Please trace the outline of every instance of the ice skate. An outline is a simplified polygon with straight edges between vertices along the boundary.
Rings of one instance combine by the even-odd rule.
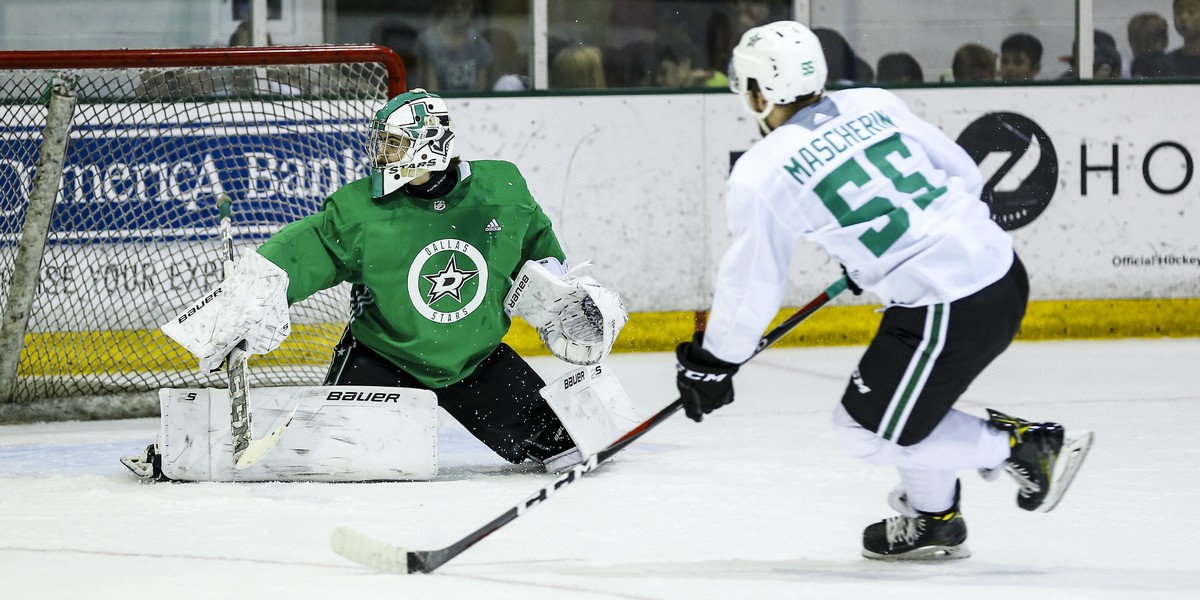
[[[158,451],[157,442],[148,445],[143,453],[137,455],[120,458],[121,463],[131,470],[142,482],[164,481],[169,480],[162,474],[161,457]]]
[[[1020,486],[1016,504],[1026,511],[1048,512],[1056,506],[1071,483],[1091,446],[1094,435],[1089,431],[1067,437],[1062,426],[1056,423],[1033,423],[1012,417],[988,408],[990,426],[1010,432],[1011,455],[1004,463],[1003,468]]]
[[[967,529],[959,507],[958,492],[956,488],[955,504],[946,510],[936,513],[910,511],[917,516],[901,514],[870,525],[864,530],[862,555],[870,559],[894,561],[907,560],[934,561],[967,558],[971,553],[964,543],[967,536]],[[899,503],[908,507],[906,499],[901,499]],[[896,506],[895,498],[889,501]]]

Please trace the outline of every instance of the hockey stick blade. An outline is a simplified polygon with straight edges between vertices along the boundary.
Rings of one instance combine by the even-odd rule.
[[[559,476],[552,482],[482,527],[441,550],[411,551],[399,546],[376,540],[345,527],[339,527],[332,533],[331,544],[336,553],[354,562],[385,572],[403,574],[430,573],[535,506],[547,500],[560,489],[574,482],[669,418],[683,407],[683,399],[676,399],[652,417],[604,449]],[[847,279],[843,277],[833,283],[815,298],[761,338],[751,358],[767,348],[847,288]]]
[[[396,574],[406,574],[411,573],[408,557],[411,553],[399,547],[379,541],[359,533],[347,527],[338,527],[333,532],[331,539],[332,548],[338,554],[352,561],[379,571]]]
[[[277,444],[283,432],[291,423],[299,406],[296,403],[282,423],[267,435],[260,439],[251,439],[241,455],[235,459],[235,469],[242,470],[256,463],[267,455]]]
[[[1059,453],[1058,462],[1062,467],[1053,478],[1045,501],[1037,508],[1036,512],[1048,512],[1057,506],[1072,483],[1074,478],[1091,448],[1095,435],[1089,431],[1084,431],[1068,438]]]

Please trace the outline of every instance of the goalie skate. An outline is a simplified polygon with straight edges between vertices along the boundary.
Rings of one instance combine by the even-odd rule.
[[[141,482],[168,481],[164,474],[163,476],[161,454],[159,453],[157,443],[152,443],[147,446],[143,453],[137,455],[120,458],[121,463],[133,472]]]

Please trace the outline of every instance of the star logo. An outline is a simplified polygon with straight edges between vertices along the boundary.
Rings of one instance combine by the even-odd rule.
[[[747,47],[753,47],[764,38],[759,34],[756,33],[750,37],[747,41]]]
[[[446,296],[450,296],[461,303],[461,290],[466,283],[477,276],[479,270],[460,270],[456,264],[456,256],[452,255],[444,269],[435,274],[421,276],[432,284],[428,294],[427,304],[432,305]]]
[[[453,238],[446,238],[430,242],[415,255],[408,271],[407,284],[408,295],[414,309],[422,316],[432,322],[442,324],[454,323],[470,317],[483,303],[488,296],[489,277],[488,262],[480,250],[464,240]],[[440,309],[432,306],[441,301]],[[471,268],[459,267],[460,262]],[[447,295],[454,300],[447,300]]]

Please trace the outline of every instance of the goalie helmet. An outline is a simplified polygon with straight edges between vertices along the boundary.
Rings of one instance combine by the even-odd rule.
[[[393,192],[414,179],[427,173],[444,170],[448,167],[453,156],[454,136],[446,103],[441,97],[418,88],[392,98],[376,113],[371,123],[370,142],[372,197],[378,198]]]
[[[761,122],[776,104],[787,104],[809,95],[823,93],[828,70],[819,40],[813,32],[799,22],[779,21],[747,30],[733,51],[728,75],[731,90],[742,97],[744,106]],[[749,97],[749,80],[756,81],[759,90],[767,101],[767,107],[761,113],[753,109]]]

